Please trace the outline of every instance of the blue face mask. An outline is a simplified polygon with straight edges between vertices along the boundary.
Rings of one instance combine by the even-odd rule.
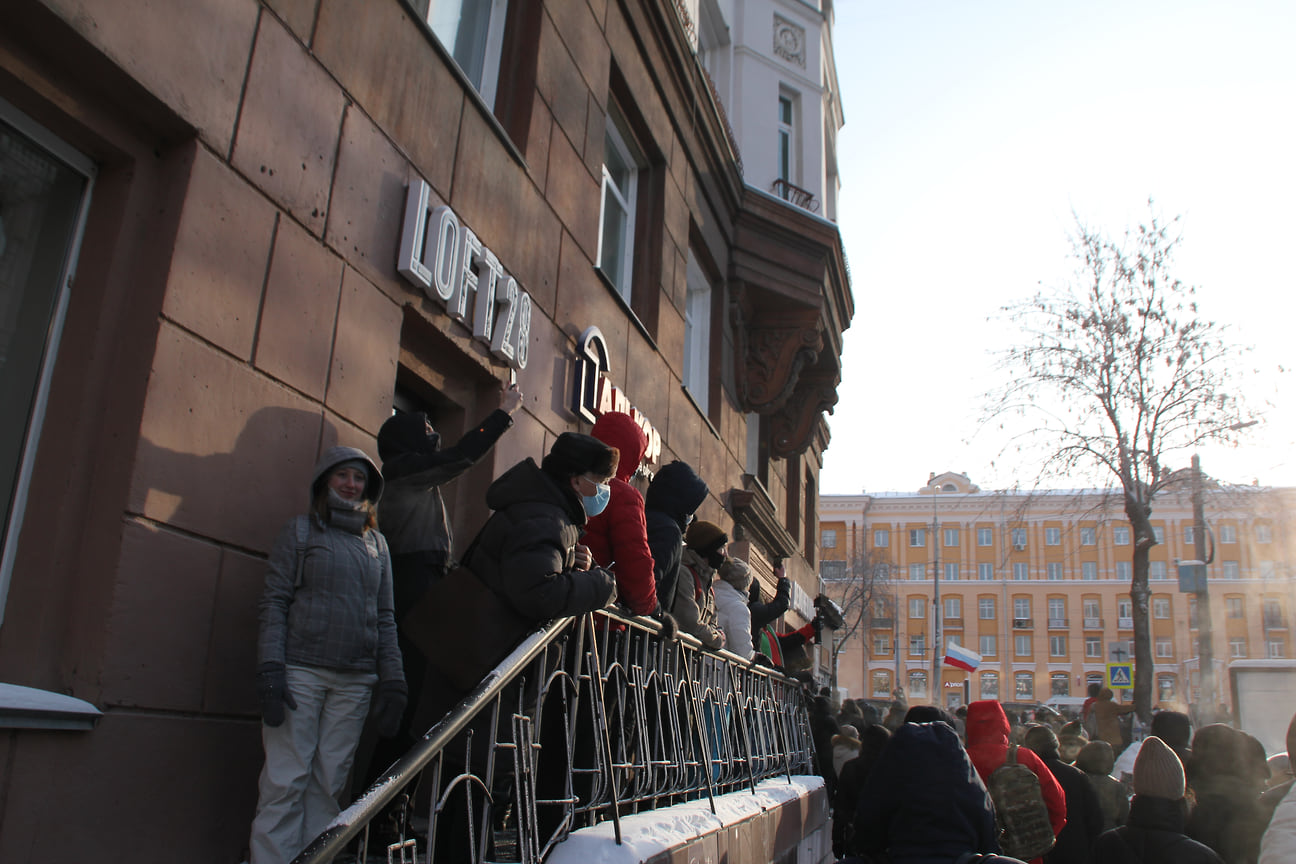
[[[596,484],[596,493],[591,496],[582,496],[582,504],[587,516],[592,517],[596,516],[603,512],[610,500],[610,484]]]

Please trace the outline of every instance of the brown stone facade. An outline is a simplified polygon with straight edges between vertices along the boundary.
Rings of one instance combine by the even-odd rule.
[[[410,5],[400,0],[12,0],[0,7],[0,100],[94,162],[97,172],[38,438],[0,628],[0,681],[79,697],[105,712],[91,732],[7,729],[0,764],[0,861],[177,861],[233,864],[244,852],[261,755],[254,683],[256,614],[265,554],[282,523],[304,508],[310,467],[324,447],[343,442],[376,454],[375,436],[399,392],[438,408],[439,427],[449,439],[495,407],[511,368],[396,270],[409,186],[419,181],[493,252],[532,302],[525,368],[514,369],[526,402],[495,451],[447,493],[460,543],[485,519],[484,487],[516,460],[542,454],[561,431],[589,429],[572,408],[576,344],[587,327],[599,327],[609,352],[607,376],[662,436],[661,464],[678,457],[694,465],[713,491],[698,517],[734,525],[764,575],[779,557],[808,592],[814,593],[817,476],[840,371],[841,335],[854,313],[837,227],[745,185],[686,38],[670,0],[550,0],[511,4],[496,101],[488,108]],[[630,299],[620,297],[596,268],[607,106],[614,95],[644,152]],[[702,406],[681,386],[689,251],[714,264],[709,397]]]

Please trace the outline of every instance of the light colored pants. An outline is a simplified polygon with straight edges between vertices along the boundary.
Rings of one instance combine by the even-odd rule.
[[[278,727],[262,726],[265,762],[259,781],[259,801],[250,836],[250,864],[288,864],[339,812],[338,799],[346,784],[378,675],[291,665],[287,667],[287,686],[298,706],[285,712],[285,721]]]

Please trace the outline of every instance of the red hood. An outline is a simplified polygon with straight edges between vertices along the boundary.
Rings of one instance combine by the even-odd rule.
[[[617,448],[620,454],[616,475],[617,479],[628,481],[638,468],[647,448],[647,437],[638,424],[628,414],[617,412],[608,412],[599,417],[591,431],[591,435],[609,446]]]
[[[994,700],[973,701],[969,706],[966,719],[966,749],[983,780],[1005,760],[1008,748],[1010,726],[1001,703]]]

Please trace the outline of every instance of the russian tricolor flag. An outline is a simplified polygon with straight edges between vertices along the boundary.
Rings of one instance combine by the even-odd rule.
[[[982,659],[980,655],[960,645],[952,643],[948,645],[943,664],[963,669],[969,672],[974,671],[979,665]]]

